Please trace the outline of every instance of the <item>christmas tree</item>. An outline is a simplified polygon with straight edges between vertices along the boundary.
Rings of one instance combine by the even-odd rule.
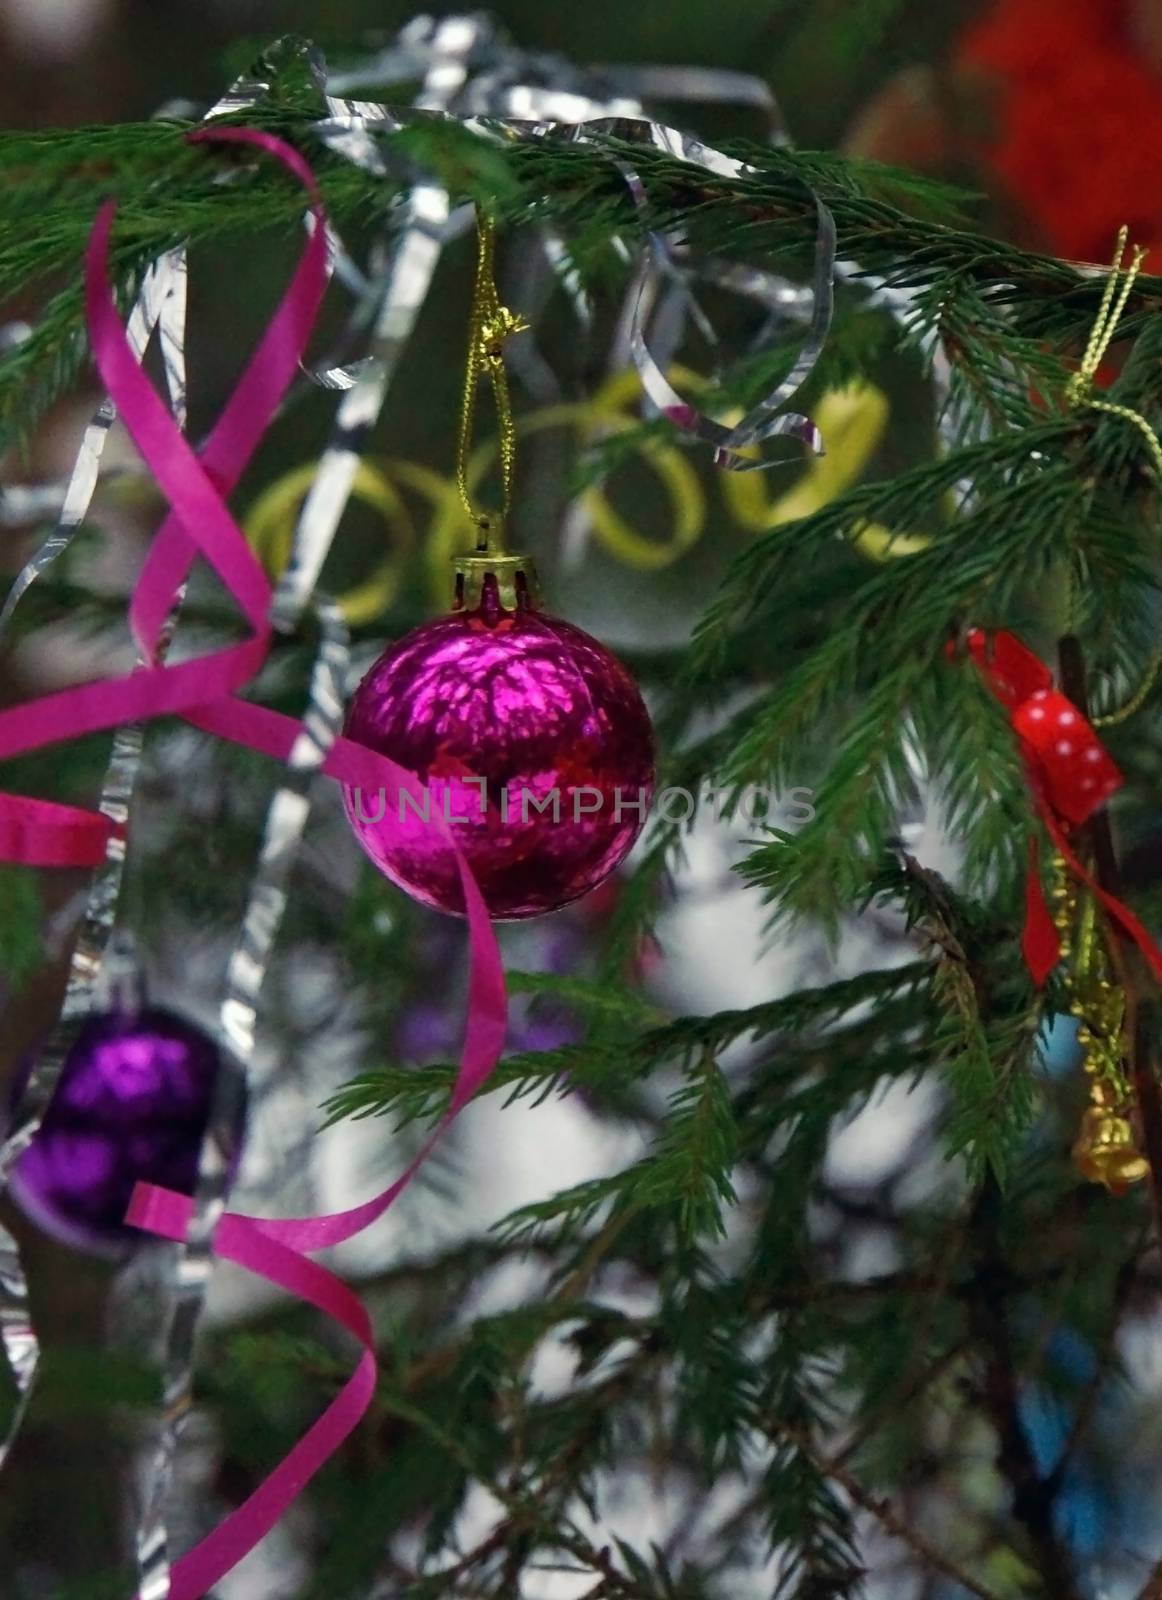
[[[968,197],[932,177],[790,142],[772,103],[734,77],[583,72],[524,52],[481,18],[422,19],[375,51],[270,45],[215,107],[168,107],[150,121],[0,138],[0,297],[38,315],[0,329],[0,447],[8,452],[0,522],[25,531],[2,618],[0,952],[9,1089],[3,1302],[5,1596],[1080,1596],[1161,1594],[1149,1363],[1162,1221],[1158,878],[1160,281],[1121,248],[1113,267],[1080,266],[981,230]],[[599,634],[633,673],[653,720],[658,772],[648,818],[580,844],[585,790],[650,786],[631,682],[566,629],[520,704],[522,783],[564,786],[570,817],[495,823],[503,699],[470,699],[477,669],[462,649],[435,691],[412,665],[400,717],[429,694],[444,742],[419,775],[441,803],[479,783],[487,856],[464,843],[474,890],[369,837],[355,787],[368,769],[327,765],[349,742],[417,771],[419,736],[406,746],[342,710],[388,644],[495,610],[487,627],[552,630],[557,612]],[[182,1189],[153,1166],[74,1201],[94,1114],[65,1060],[124,1008],[203,1088],[182,1108],[195,1201],[187,1244],[147,1244],[123,1222],[131,1178]],[[330,1405],[348,1421],[268,1521],[204,1578],[182,1560],[253,1495]],[[142,456],[97,413],[72,476],[36,471],[36,430],[97,359]],[[269,432],[230,394],[276,304],[299,309]],[[311,1233],[296,1222],[261,1258],[288,1296],[255,1291],[260,1218],[335,1216],[413,1170],[388,1225]],[[271,582],[271,608],[248,603],[188,505],[229,506]],[[770,135],[710,147],[673,129],[732,96],[768,118]],[[135,712],[8,711],[70,685],[119,679]],[[495,928],[508,982],[507,1050],[481,1044],[498,1002],[488,990],[488,909],[519,918]],[[553,697],[566,649],[606,732],[580,735]],[[124,623],[141,562],[175,549],[165,605]],[[351,1399],[363,1304],[379,1374]],[[198,343],[197,328],[238,312],[246,340]],[[166,400],[165,430],[140,423],[142,377]]]

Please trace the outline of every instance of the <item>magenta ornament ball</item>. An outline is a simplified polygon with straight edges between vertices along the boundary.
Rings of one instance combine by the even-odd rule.
[[[50,1236],[92,1254],[118,1258],[147,1242],[150,1236],[123,1222],[136,1182],[149,1181],[192,1196],[196,1188],[202,1143],[211,1115],[220,1059],[215,1043],[196,1026],[161,1008],[147,1007],[134,1013],[98,1013],[86,1019],[66,1059],[55,1093],[35,1137],[12,1171],[9,1190],[20,1208]]]
[[[553,911],[587,894],[609,876],[629,852],[645,821],[654,786],[654,743],[648,713],[632,676],[600,642],[570,623],[523,604],[515,610],[462,610],[420,626],[385,651],[358,686],[346,719],[345,735],[391,759],[423,781],[425,794],[402,802],[345,787],[345,804],[356,838],[381,871],[417,901],[446,912],[463,913],[464,899],[450,834],[471,867],[491,916],[500,920],[524,919]]]

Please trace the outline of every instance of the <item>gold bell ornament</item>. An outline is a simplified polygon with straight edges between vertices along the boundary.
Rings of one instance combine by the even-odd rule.
[[[1133,1097],[1123,1060],[1124,992],[1110,977],[1109,959],[1098,931],[1095,898],[1090,894],[1080,895],[1060,856],[1055,862],[1054,919],[1059,932],[1070,997],[1069,1010],[1078,1020],[1077,1042],[1083,1053],[1083,1065],[1090,1084],[1090,1101],[1071,1152],[1076,1167],[1087,1180],[1102,1183],[1111,1193],[1119,1195],[1146,1177],[1150,1169],[1139,1143],[1132,1113]]]

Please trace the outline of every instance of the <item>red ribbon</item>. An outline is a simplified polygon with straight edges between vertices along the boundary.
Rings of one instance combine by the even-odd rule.
[[[1136,916],[1118,898],[1101,887],[1075,853],[1070,840],[1071,830],[1086,822],[1122,784],[1122,775],[1083,713],[1053,685],[1051,670],[1013,634],[1003,631],[990,635],[976,628],[967,635],[968,648],[997,698],[1007,706],[1028,768],[1030,784],[1048,832],[1070,871],[1095,895],[1104,908],[1138,947],[1156,977],[1162,982],[1162,951]],[[1022,936],[1022,951],[1034,981],[1041,986],[1060,958],[1060,938],[1042,890],[1036,845],[1032,841],[1026,885],[1026,918]]]

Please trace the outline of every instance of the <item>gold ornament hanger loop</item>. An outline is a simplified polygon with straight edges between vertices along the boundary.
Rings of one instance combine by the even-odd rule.
[[[1159,483],[1162,489],[1162,445],[1146,417],[1132,408],[1107,400],[1093,393],[1097,370],[1111,343],[1148,250],[1141,246],[1134,246],[1129,264],[1125,262],[1129,230],[1124,224],[1119,230],[1116,247],[1097,316],[1080,365],[1067,384],[1064,396],[1070,404],[1095,410],[1130,423],[1142,436]],[[1134,714],[1146,700],[1162,668],[1161,648],[1151,656],[1143,682],[1124,704],[1113,711],[1091,719],[1094,726],[1109,726],[1122,722]]]
[[[477,530],[477,551],[489,552],[502,544],[502,526],[510,507],[515,464],[516,432],[503,356],[504,341],[529,326],[525,319],[501,303],[494,276],[495,222],[480,209],[477,213],[477,260],[457,455],[457,485],[462,506]],[[474,507],[468,480],[469,459],[475,419],[478,383],[483,376],[490,380],[498,421],[498,450],[503,490],[501,516]]]
[[[1074,406],[1086,405],[1129,419],[1147,435],[1152,456],[1162,477],[1162,449],[1147,420],[1129,408],[1117,406],[1091,395],[1099,366],[1111,343],[1148,250],[1135,245],[1129,265],[1124,264],[1128,242],[1128,229],[1124,224],[1119,230],[1116,248],[1098,312],[1081,363],[1066,385],[1066,399]]]

